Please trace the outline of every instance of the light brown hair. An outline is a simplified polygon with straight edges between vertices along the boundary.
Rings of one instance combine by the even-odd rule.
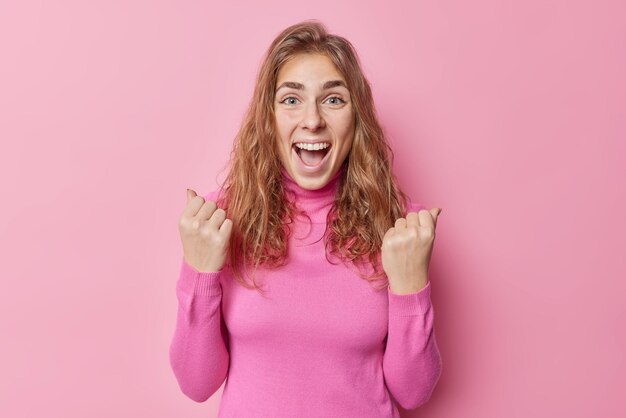
[[[246,287],[259,289],[253,276],[253,286],[247,285],[241,271],[252,265],[274,268],[285,264],[290,227],[297,210],[286,198],[277,146],[274,109],[275,91],[279,69],[293,56],[300,53],[315,53],[327,55],[345,79],[350,93],[355,119],[355,129],[352,147],[346,159],[334,203],[329,211],[324,239],[327,261],[329,253],[350,264],[367,268],[372,274],[366,275],[359,270],[360,277],[371,282],[384,278],[380,257],[382,239],[386,231],[394,225],[396,219],[405,216],[408,198],[400,189],[391,170],[393,155],[377,118],[370,86],[362,71],[359,58],[352,44],[341,36],[329,34],[323,24],[316,20],[307,20],[285,28],[272,42],[265,55],[257,75],[255,88],[250,104],[234,142],[228,175],[222,186],[223,193],[218,201],[218,206],[223,208],[233,223],[227,263],[237,281]]]

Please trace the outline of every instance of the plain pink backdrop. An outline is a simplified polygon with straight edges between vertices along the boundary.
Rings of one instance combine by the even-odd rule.
[[[0,303],[0,415],[4,417],[210,417],[216,414],[222,390],[200,405],[182,395],[168,364],[168,346],[174,330],[176,306],[175,287],[182,253],[177,227],[188,186],[205,195],[223,178],[233,139],[249,101],[260,61],[271,40],[285,27],[305,19],[316,18],[354,44],[373,89],[378,113],[395,152],[395,171],[407,193],[429,207],[442,207],[431,269],[438,341],[443,361],[443,374],[429,403],[404,417],[486,418],[519,417],[619,417],[625,409],[626,231],[626,88],[625,7],[618,1],[485,1],[409,2],[317,1],[309,4],[288,2],[62,1],[26,1],[0,3],[0,161],[2,261]]]

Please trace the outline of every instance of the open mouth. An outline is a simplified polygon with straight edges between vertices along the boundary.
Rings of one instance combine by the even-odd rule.
[[[316,169],[320,167],[326,161],[331,149],[332,145],[328,144],[328,146],[324,148],[316,149],[306,149],[302,148],[295,144],[292,147],[293,151],[297,154],[298,160],[307,168],[312,169]]]

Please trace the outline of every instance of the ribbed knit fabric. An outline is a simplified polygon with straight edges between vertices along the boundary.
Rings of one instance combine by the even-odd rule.
[[[176,291],[178,306],[176,326],[170,347],[170,364],[182,392],[194,401],[203,402],[215,393],[226,379],[218,414],[218,418],[369,418],[399,418],[398,405],[413,410],[427,401],[440,377],[442,366],[434,331],[434,311],[431,302],[431,283],[415,293],[399,295],[387,288],[377,291],[345,264],[333,265],[326,260],[323,237],[327,214],[333,202],[345,165],[324,188],[317,190],[301,189],[283,168],[283,179],[292,199],[310,215],[312,224],[305,218],[297,217],[289,241],[288,265],[275,269],[258,269],[256,275],[257,281],[266,292],[266,299],[258,291],[246,289],[234,280],[227,266],[218,272],[199,272],[182,260]],[[218,190],[205,196],[205,200],[217,200]],[[418,211],[422,205],[412,203],[410,211]]]

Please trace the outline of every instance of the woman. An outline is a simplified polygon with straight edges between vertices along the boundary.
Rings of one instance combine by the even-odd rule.
[[[235,141],[230,170],[223,187],[201,198],[191,189],[179,225],[184,254],[176,290],[179,303],[176,328],[170,347],[170,363],[183,394],[198,402],[206,401],[226,381],[220,407],[219,417],[399,417],[397,405],[410,410],[427,402],[441,374],[441,359],[435,339],[428,270],[439,208],[423,211],[421,205],[408,202],[391,172],[391,153],[375,115],[371,91],[352,45],[342,37],[329,34],[321,23],[311,20],[286,28],[272,43],[261,66],[250,107]],[[256,285],[261,278],[265,289]]]

